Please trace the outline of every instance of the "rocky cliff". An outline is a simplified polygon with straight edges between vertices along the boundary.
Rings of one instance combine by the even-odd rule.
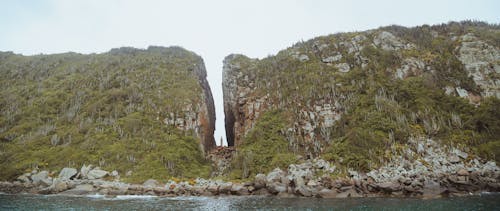
[[[298,159],[321,157],[345,169],[369,171],[391,162],[395,155],[406,156],[411,140],[422,140],[431,139],[437,141],[442,147],[453,146],[484,159],[498,159],[500,155],[498,150],[500,131],[500,27],[480,22],[453,22],[446,24],[410,28],[391,26],[362,32],[342,33],[319,37],[296,44],[272,56],[261,59],[252,59],[242,55],[229,55],[224,59],[223,82],[225,121],[228,145],[236,147],[237,155],[234,161],[232,173],[234,177],[245,177],[277,167],[285,167]]]
[[[146,50],[131,48],[117,48],[105,53],[87,55],[72,53],[49,55],[24,56],[6,52],[0,52],[0,110],[1,114],[0,121],[0,163],[2,170],[0,179],[9,179],[27,169],[57,170],[63,167],[78,167],[84,164],[92,164],[110,171],[116,170],[122,174],[129,173],[125,178],[133,181],[170,176],[182,176],[193,177],[209,175],[210,166],[204,157],[204,152],[216,147],[213,137],[215,118],[214,105],[210,88],[207,83],[205,67],[201,57],[180,47],[150,47]]]

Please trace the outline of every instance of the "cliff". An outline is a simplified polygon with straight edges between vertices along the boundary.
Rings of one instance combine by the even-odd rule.
[[[224,59],[223,82],[225,120],[228,145],[236,147],[236,155],[230,172],[233,177],[242,178],[271,170],[276,167],[282,168],[301,159],[321,157],[343,169],[344,175],[350,169],[366,172],[394,162],[396,157],[402,156],[407,158],[414,140],[435,140],[443,149],[442,153],[446,157],[450,148],[456,147],[469,153],[475,158],[489,160],[499,158],[500,114],[500,30],[499,26],[478,22],[453,22],[434,26],[427,25],[410,28],[391,26],[360,32],[342,33],[318,37],[304,42],[300,42],[274,55],[261,59],[252,59],[242,55],[229,55]]]
[[[0,164],[1,168],[0,179],[10,179],[26,170],[33,169],[57,170],[63,167],[81,167],[84,163],[99,166],[109,171],[116,170],[126,179],[133,181],[171,176],[199,177],[209,175],[210,165],[204,158],[204,152],[216,147],[213,135],[215,124],[215,112],[211,91],[206,78],[206,70],[201,57],[180,47],[153,47],[144,50],[132,48],[117,48],[105,53],[84,55],[75,53],[47,55],[24,56],[6,52],[0,52],[0,110],[1,114],[0,125]]]

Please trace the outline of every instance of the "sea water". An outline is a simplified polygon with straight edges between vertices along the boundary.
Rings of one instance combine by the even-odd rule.
[[[77,196],[47,195],[32,195],[24,194],[16,195],[0,194],[0,210],[256,210],[372,210],[484,210],[500,210],[500,193],[490,194],[487,193],[473,196],[441,198],[435,199],[407,198],[357,198],[335,199],[307,198],[283,198],[264,196],[251,196],[191,197],[166,197],[144,196],[124,196],[108,197],[101,195]]]

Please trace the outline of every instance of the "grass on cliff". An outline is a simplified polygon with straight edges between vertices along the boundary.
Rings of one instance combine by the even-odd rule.
[[[140,182],[150,178],[165,180],[173,176],[180,177],[204,177],[209,175],[210,165],[203,157],[199,147],[199,140],[193,136],[192,131],[182,132],[175,128],[166,126],[162,121],[171,114],[182,117],[187,106],[199,104],[201,97],[201,88],[198,83],[198,79],[193,70],[196,65],[200,65],[201,59],[193,53],[177,47],[166,48],[151,47],[147,50],[128,48],[113,49],[109,53],[85,55],[71,53],[52,55],[22,56],[6,52],[0,54],[0,167],[0,180],[11,180],[26,170],[37,168],[58,171],[64,167],[80,168],[84,164],[91,164],[109,171],[116,170],[128,181]],[[132,176],[127,178],[125,173],[132,170]]]
[[[459,37],[471,32],[488,44],[498,47],[499,26],[478,22],[465,21],[433,26],[427,25],[410,28],[395,26],[384,27],[367,32],[343,33],[319,37],[305,42],[300,42],[276,55],[258,60],[252,60],[242,57],[235,61],[240,64],[243,75],[249,78],[252,83],[246,84],[242,82],[241,86],[253,85],[256,89],[252,96],[257,98],[269,95],[268,101],[272,104],[271,110],[281,109],[289,118],[283,118],[283,125],[291,125],[301,121],[302,109],[311,110],[314,106],[328,103],[335,106],[337,110],[343,113],[341,118],[332,128],[322,128],[320,124],[315,130],[316,139],[306,142],[302,134],[298,134],[294,137],[282,136],[279,131],[271,134],[285,139],[289,144],[278,153],[297,153],[305,156],[309,154],[322,157],[336,163],[342,167],[366,171],[377,167],[392,158],[391,145],[404,146],[409,137],[415,136],[433,138],[445,145],[457,147],[472,152],[473,156],[500,161],[498,146],[500,134],[500,100],[493,97],[483,97],[479,106],[472,105],[467,99],[445,94],[445,87],[459,87],[479,96],[481,89],[467,73],[464,66],[457,58],[460,41]],[[371,46],[373,37],[382,30],[392,33],[403,41],[415,44],[416,48],[388,51]],[[423,69],[403,79],[397,79],[394,75],[408,57],[425,62],[431,69]],[[340,73],[335,66],[323,63],[322,58],[342,54],[342,59],[334,63],[347,63],[350,67],[349,73]],[[358,35],[367,36],[366,40],[357,43],[364,48],[357,54],[347,52],[351,39]],[[265,170],[261,165],[246,165],[246,172],[235,172],[236,175]],[[246,146],[246,155],[252,155],[263,150]],[[300,61],[292,55],[308,55],[309,61]],[[498,73],[492,73],[487,76],[491,79],[498,79]],[[364,67],[359,60],[368,59]],[[257,119],[256,126],[265,119]],[[244,163],[240,154],[240,167]],[[235,168],[236,171],[242,171],[242,168]]]
[[[276,168],[286,169],[288,165],[293,163],[297,160],[297,156],[289,151],[289,147],[288,142],[283,134],[286,124],[286,116],[283,111],[277,110],[272,110],[262,114],[257,123],[248,133],[244,138],[243,143],[237,150],[237,153],[231,165],[231,172],[229,176],[232,179],[243,179],[250,178],[259,173],[266,173]]]

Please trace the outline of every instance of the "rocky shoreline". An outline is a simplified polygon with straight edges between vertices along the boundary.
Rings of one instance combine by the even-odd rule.
[[[12,194],[28,193],[33,194],[85,195],[93,195],[97,194],[106,196],[129,195],[147,195],[168,197],[183,196],[223,196],[274,195],[280,197],[311,197],[326,198],[369,197],[416,197],[431,198],[452,196],[475,195],[484,192],[500,192],[500,184],[488,176],[499,172],[465,172],[461,171],[450,175],[443,175],[438,183],[417,178],[412,180],[407,178],[400,178],[396,181],[377,183],[371,177],[363,176],[359,179],[332,179],[328,177],[322,177],[317,180],[304,180],[308,175],[299,176],[286,173],[278,168],[266,175],[262,174],[257,175],[254,181],[242,183],[227,182],[216,180],[197,179],[190,182],[185,181],[181,182],[169,181],[163,184],[151,179],[142,184],[131,184],[115,181],[109,181],[100,179],[90,180],[82,180],[78,179],[68,180],[55,179],[52,185],[48,186],[41,184],[16,182],[0,182],[0,192]],[[308,165],[294,165],[299,169]]]
[[[279,197],[309,197],[332,198],[361,197],[422,197],[427,198],[478,194],[482,192],[500,192],[500,169],[494,161],[481,160],[465,152],[453,147],[444,147],[430,139],[411,139],[406,147],[404,156],[399,156],[395,153],[391,161],[379,168],[366,173],[362,173],[351,170],[342,171],[331,163],[321,159],[306,160],[299,164],[291,164],[284,170],[277,168],[267,174],[258,174],[249,182],[232,182],[199,178],[187,181],[172,179],[164,183],[151,179],[141,184],[129,184],[120,181],[120,176],[117,171],[108,172],[96,167],[83,165],[79,171],[73,168],[63,168],[57,177],[51,177],[52,173],[34,170],[19,176],[15,182],[0,182],[0,192],[15,194],[22,193],[46,194],[85,195],[99,194],[108,196],[123,195],[189,196],[214,196],[235,195],[239,196],[254,195],[275,195]]]
[[[366,174],[359,174],[355,172],[350,172],[350,178],[334,179],[328,176],[315,177],[314,170],[329,171],[333,170],[324,160],[314,160],[297,165],[291,164],[286,172],[278,168],[267,174],[258,174],[253,181],[241,183],[228,182],[217,180],[196,179],[189,181],[169,181],[163,184],[155,180],[150,179],[142,184],[131,184],[100,179],[82,179],[58,177],[52,180],[51,185],[47,177],[40,179],[38,173],[31,176],[29,181],[0,182],[0,192],[12,194],[26,193],[37,194],[88,195],[96,194],[109,196],[126,195],[149,195],[170,197],[179,196],[223,196],[234,195],[238,196],[257,195],[275,195],[279,197],[308,197],[331,198],[364,197],[420,197],[429,198],[478,194],[482,192],[500,192],[500,186],[498,182],[499,172],[497,166],[493,169],[484,169],[472,172],[462,169],[452,174],[443,174],[436,180],[426,180],[424,176],[409,177],[398,177],[389,182],[378,182]]]

